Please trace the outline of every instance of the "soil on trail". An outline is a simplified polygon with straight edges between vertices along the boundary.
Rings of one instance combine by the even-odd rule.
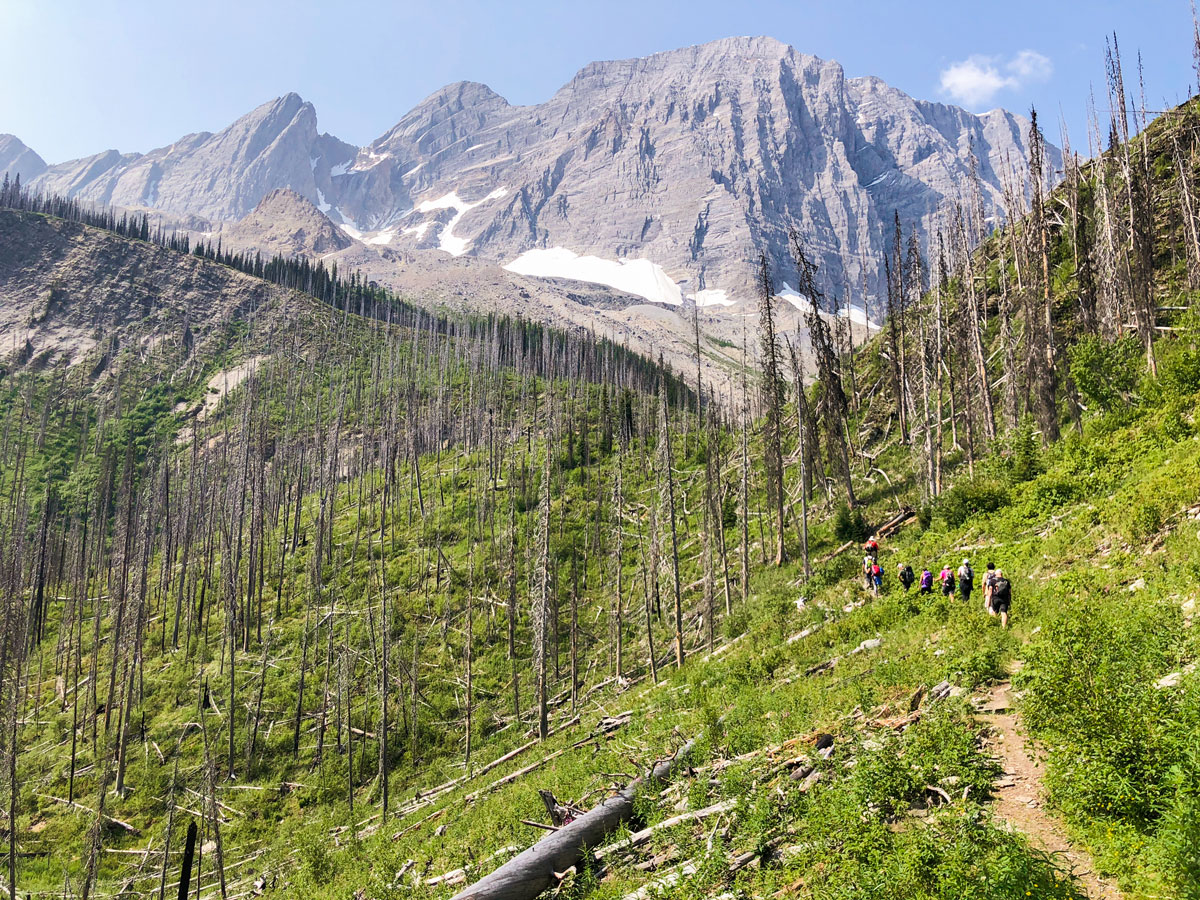
[[[1122,894],[1114,884],[1098,875],[1090,854],[1072,844],[1059,821],[1045,811],[1045,794],[1042,782],[1044,766],[1026,747],[1027,740],[1011,702],[1009,681],[993,687],[977,707],[983,720],[991,726],[990,748],[1003,767],[1003,774],[996,783],[995,811],[1012,828],[1025,834],[1034,846],[1052,855],[1062,868],[1074,876],[1093,900],[1121,900]]]

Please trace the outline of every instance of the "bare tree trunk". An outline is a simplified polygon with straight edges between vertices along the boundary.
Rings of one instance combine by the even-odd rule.
[[[666,502],[670,528],[674,623],[675,628],[674,643],[676,667],[682,668],[684,654],[683,645],[683,616],[682,609],[674,483],[673,460],[667,390],[666,391],[665,375],[660,378],[660,396],[661,418],[660,422],[661,470],[665,488],[662,495]]]

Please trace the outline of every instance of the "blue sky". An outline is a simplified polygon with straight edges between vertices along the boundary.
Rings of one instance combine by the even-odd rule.
[[[1092,83],[1102,104],[1104,38],[1116,29],[1126,61],[1128,82],[1136,86],[1136,51],[1142,51],[1149,107],[1180,101],[1195,82],[1189,0],[1102,2],[940,0],[928,3],[692,0],[614,0],[597,2],[425,0],[407,2],[216,0],[201,3],[94,0],[0,0],[5,47],[0,61],[0,132],[12,132],[52,163],[110,148],[142,152],[194,131],[220,129],[246,111],[275,96],[294,90],[316,105],[321,129],[360,145],[380,135],[422,98],[452,80],[481,80],[516,104],[542,101],[590,60],[638,56],[735,34],[768,34],[811,54],[840,61],[849,75],[876,75],[916,97],[957,103],[978,112],[1000,105],[1024,113],[1035,103],[1051,140],[1059,142],[1059,118],[1066,120],[1074,147],[1086,150],[1086,101]]]

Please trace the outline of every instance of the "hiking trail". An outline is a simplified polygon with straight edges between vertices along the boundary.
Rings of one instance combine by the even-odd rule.
[[[1010,697],[1011,683],[1006,681],[995,685],[981,699],[978,708],[981,719],[992,728],[988,747],[1002,765],[1003,773],[996,783],[995,813],[1013,829],[1026,835],[1032,845],[1052,855],[1063,869],[1071,873],[1084,888],[1090,900],[1123,900],[1123,895],[1113,882],[1098,875],[1091,854],[1073,844],[1060,821],[1045,811],[1046,796],[1043,786],[1044,764],[1028,751],[1026,737]]]

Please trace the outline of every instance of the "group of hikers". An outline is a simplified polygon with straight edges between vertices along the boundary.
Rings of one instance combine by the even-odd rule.
[[[989,615],[999,616],[1002,628],[1007,628],[1012,592],[1011,584],[1003,571],[989,561],[982,581],[984,608]],[[968,603],[975,588],[975,573],[968,558],[964,558],[956,571],[947,562],[937,577],[942,595],[951,598],[957,593]],[[879,544],[871,537],[864,546],[863,572],[866,589],[876,594],[882,592],[883,580],[883,570],[879,563]],[[900,563],[897,568],[897,577],[906,593],[918,582],[913,567],[907,563]],[[919,594],[933,594],[935,576],[927,566],[921,573],[918,588]]]

